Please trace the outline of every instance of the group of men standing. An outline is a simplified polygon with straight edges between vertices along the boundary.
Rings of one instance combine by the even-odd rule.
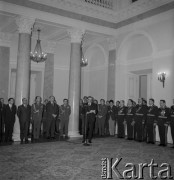
[[[126,107],[124,100],[117,101],[115,106],[113,100],[107,101],[106,104],[104,99],[101,99],[99,104],[91,97],[84,97],[83,102],[81,99],[80,108],[80,130],[83,135],[83,143],[87,138],[89,143],[91,143],[92,138],[95,134],[101,136],[106,135],[115,136],[115,129],[117,123],[117,138],[126,138],[125,131],[127,126],[127,140],[135,140],[139,142],[145,141],[145,142],[154,144],[156,140],[155,138],[156,136],[155,127],[158,126],[160,139],[160,146],[167,146],[167,138],[168,126],[172,127],[171,128],[171,132],[173,141],[174,144],[174,105],[169,108],[166,105],[165,100],[160,100],[160,105],[159,109],[154,103],[155,103],[154,99],[149,99],[149,107],[145,99],[139,97],[137,105],[132,99],[129,99]]]
[[[156,125],[158,126],[160,139],[160,146],[167,146],[167,138],[168,126],[170,126],[173,141],[174,143],[174,105],[169,108],[166,105],[165,100],[160,100],[160,107],[158,108],[154,103],[154,99],[149,99],[149,107],[145,100],[139,97],[137,105],[132,99],[129,99],[126,107],[124,100],[117,101],[115,106],[113,100],[107,101],[103,99],[100,100],[100,104],[90,96],[89,97],[85,97],[80,101],[79,116],[79,130],[83,137],[83,143],[87,141],[91,143],[94,135],[104,136],[105,135],[115,136],[115,129],[117,123],[117,138],[126,138],[125,131],[127,128],[127,140],[135,140],[139,142],[145,141],[154,144],[156,140],[155,139],[156,134],[155,129]],[[68,139],[68,131],[69,117],[71,113],[71,108],[68,103],[68,99],[64,99],[61,107],[57,104],[54,96],[50,96],[49,100],[45,100],[43,104],[41,96],[36,96],[35,101],[31,107],[28,103],[28,99],[24,98],[22,100],[22,104],[17,108],[13,98],[8,98],[8,104],[4,104],[4,99],[0,98],[0,142],[4,141],[7,142],[13,142],[12,135],[13,137],[13,130],[15,122],[15,116],[17,115],[19,119],[20,129],[20,137],[21,143],[28,143],[30,124],[32,127],[31,137],[34,142],[39,140],[41,133],[48,139],[55,139],[55,133],[58,132],[61,139]]]
[[[37,142],[39,140],[41,133],[42,132],[44,136],[48,139],[55,139],[55,133],[56,131],[60,133],[60,137],[63,138],[64,133],[67,140],[68,136],[68,129],[69,117],[71,113],[71,108],[68,103],[68,99],[64,99],[62,105],[60,106],[56,103],[55,98],[54,96],[50,96],[49,101],[47,100],[44,101],[44,105],[42,102],[42,98],[40,96],[36,96],[35,101],[31,107],[28,103],[28,100],[25,98],[22,99],[22,103],[20,106],[16,107],[15,102],[13,98],[9,98],[8,100],[8,104],[4,104],[4,100],[2,97],[0,100],[0,142],[13,142],[12,135],[13,137],[13,132],[15,121],[15,116],[17,115],[19,119],[20,129],[20,136],[21,144],[30,142],[28,140],[29,137],[30,125],[32,126],[31,138],[33,142]]]

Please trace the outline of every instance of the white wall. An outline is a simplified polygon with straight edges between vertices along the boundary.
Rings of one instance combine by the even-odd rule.
[[[152,97],[156,100],[156,104],[159,105],[159,101],[161,98],[166,100],[169,107],[172,103],[174,96],[172,92],[174,92],[174,80],[173,82],[174,74],[173,70],[174,66],[174,26],[173,15],[168,15],[172,13],[170,12],[163,14],[163,18],[157,16],[149,18],[149,23],[148,25],[148,19],[142,28],[142,22],[139,28],[138,27],[139,22],[136,23],[136,30],[132,27],[131,31],[131,27],[127,28],[127,34],[125,30],[124,33],[119,35],[117,40],[118,44],[118,54],[116,62],[117,66],[116,77],[119,76],[120,80],[116,79],[116,99],[121,95],[121,97],[127,97],[123,90],[127,86],[125,85],[126,77],[126,72],[137,71],[145,69],[152,69]],[[158,81],[157,76],[158,72],[163,72],[164,70],[167,74],[166,77],[165,88],[162,87],[162,83]],[[128,68],[124,74],[124,71],[120,72],[119,67],[124,67]],[[154,23],[150,23],[154,20]]]

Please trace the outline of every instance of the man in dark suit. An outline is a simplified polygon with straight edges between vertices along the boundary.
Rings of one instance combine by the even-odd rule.
[[[88,103],[85,107],[85,130],[83,135],[83,139],[82,143],[84,143],[87,138],[88,140],[89,141],[87,142],[92,143],[91,139],[92,141],[93,132],[95,121],[95,120],[97,109],[96,105],[93,103],[93,99],[90,95],[88,98]]]
[[[17,111],[17,115],[19,119],[20,127],[20,135],[21,143],[22,145],[25,138],[25,143],[28,143],[28,132],[30,123],[31,115],[31,107],[28,103],[28,100],[25,98],[23,98],[22,101],[22,105],[19,106]]]
[[[57,104],[55,102],[55,98],[54,96],[50,96],[49,101],[46,105],[47,121],[47,134],[46,132],[47,139],[51,139],[49,138],[55,139],[55,126],[56,118],[58,117],[59,113],[59,108]]]
[[[158,110],[158,122],[157,122],[159,130],[160,142],[159,146],[166,146],[167,142],[167,130],[169,122],[170,112],[170,110],[167,106],[166,108],[166,104],[165,100],[160,100],[160,108]]]
[[[15,105],[14,104],[14,100],[13,98],[9,98],[8,100],[8,104],[5,107],[5,113],[4,111],[5,115],[5,142],[13,142],[12,137],[15,120],[15,117],[17,109]]]
[[[150,98],[152,99],[149,99],[149,105],[147,113],[147,120],[146,124],[147,130],[147,143],[151,143],[154,144],[155,138],[154,139],[155,133],[155,124],[157,120],[158,111],[158,107],[154,105],[154,99]]]

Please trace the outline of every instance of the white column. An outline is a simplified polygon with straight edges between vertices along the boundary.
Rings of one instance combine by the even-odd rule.
[[[17,62],[16,84],[15,98],[15,102],[18,107],[22,102],[22,98],[26,98],[29,99],[30,81],[30,72],[31,64],[30,60],[31,40],[31,29],[33,25],[35,20],[33,18],[23,17],[25,16],[21,16],[16,19],[16,24],[18,25],[19,35],[18,49]],[[20,139],[20,132],[19,121],[17,117],[16,120],[14,127],[13,137],[14,141],[19,141]]]
[[[79,128],[78,130],[79,124],[79,103],[81,91],[81,68],[80,64],[81,60],[81,41],[85,31],[80,29],[72,29],[68,31],[68,32],[71,38],[71,44],[70,63],[69,84],[69,101],[71,108],[71,114],[69,124],[68,134],[70,137],[80,137],[79,132]]]

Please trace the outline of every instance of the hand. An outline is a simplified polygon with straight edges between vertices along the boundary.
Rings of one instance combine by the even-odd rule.
[[[56,114],[52,114],[53,117],[55,118],[57,115]]]
[[[168,127],[168,124],[164,124],[165,127]]]
[[[135,122],[134,120],[131,124],[133,127],[135,123]]]

